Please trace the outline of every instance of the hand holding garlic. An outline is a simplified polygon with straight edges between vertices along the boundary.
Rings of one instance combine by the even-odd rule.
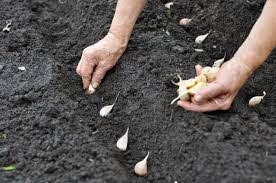
[[[126,47],[116,36],[109,32],[104,38],[97,43],[84,49],[81,59],[78,65],[76,70],[78,74],[82,77],[83,87],[86,91],[86,94],[90,94],[94,93],[96,89],[99,85],[104,77],[107,71],[113,67],[117,62],[120,57],[124,51]]]
[[[204,112],[218,110],[225,110],[229,109],[233,101],[239,90],[247,80],[251,73],[251,71],[247,65],[234,59],[232,59],[224,63],[219,70],[216,75],[215,79],[211,78],[208,78],[212,80],[207,86],[200,90],[188,101],[179,100],[177,104],[187,110],[199,112]],[[211,72],[208,68],[203,68],[199,65],[196,66],[197,75],[200,76],[204,72]]]
[[[182,80],[182,79],[178,74],[179,81],[178,83],[172,82],[179,87],[177,91],[178,95],[171,103],[172,104],[179,99],[184,101],[188,100],[199,91],[204,88],[208,86],[208,84],[216,79],[216,76],[219,71],[220,68],[218,67],[207,67],[209,66],[202,68],[202,71],[194,78],[193,78],[186,80]]]

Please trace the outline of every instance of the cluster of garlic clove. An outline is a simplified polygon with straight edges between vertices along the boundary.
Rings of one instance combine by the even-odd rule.
[[[222,63],[225,60],[219,59],[221,60],[217,60],[215,66],[211,67],[208,66],[203,68],[200,75],[199,75],[194,78],[189,79],[187,80],[183,80],[178,74],[179,81],[180,82],[176,83],[172,81],[172,83],[179,87],[177,91],[178,95],[171,103],[171,104],[175,103],[179,99],[184,101],[189,100],[190,100],[191,96],[195,95],[197,92],[208,86],[208,83],[212,82],[216,79],[217,73],[218,73],[220,68],[219,67]]]

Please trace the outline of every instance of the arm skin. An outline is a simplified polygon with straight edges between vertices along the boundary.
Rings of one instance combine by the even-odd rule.
[[[118,0],[118,1],[115,14],[113,18],[111,26],[109,32],[113,34],[119,39],[122,41],[125,46],[126,46],[128,42],[134,26],[137,19],[144,7],[147,1],[148,0]]]
[[[98,87],[105,75],[107,71],[111,69],[116,63],[125,50],[135,23],[139,15],[146,4],[147,0],[118,0],[116,9],[109,32],[104,38],[95,44],[84,49],[82,55],[81,59],[77,67],[76,71],[82,78],[83,85],[83,89],[87,89],[89,87],[90,83],[94,89]]]
[[[225,110],[229,109],[235,97],[240,89],[247,80],[251,74],[263,63],[271,52],[276,46],[276,0],[267,0],[267,1],[259,18],[253,27],[249,35],[231,60],[223,64],[217,76],[216,80],[208,85],[208,87],[199,92],[193,97],[191,101],[178,101],[178,105],[182,107],[187,110],[199,112],[205,112],[217,110]],[[197,74],[200,74],[202,68],[199,64],[196,67]]]

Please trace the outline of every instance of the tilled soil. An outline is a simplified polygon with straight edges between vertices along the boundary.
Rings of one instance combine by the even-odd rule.
[[[7,20],[13,20],[10,33],[0,32],[0,116],[0,167],[14,165],[17,170],[0,172],[0,183],[86,182],[101,183],[145,182],[162,183],[176,182],[217,183],[276,182],[276,64],[276,53],[272,54],[264,64],[252,76],[240,92],[230,110],[207,113],[199,113],[189,112],[169,103],[176,95],[176,88],[170,82],[179,73],[184,79],[194,76],[194,64],[210,65],[225,54],[230,59],[246,37],[260,14],[265,1],[233,0],[229,1],[215,0],[176,0],[170,11],[164,8],[165,1],[150,1],[138,21],[126,51],[116,66],[108,73],[96,94],[91,96],[85,96],[82,90],[81,81],[75,71],[83,49],[101,39],[107,33],[116,5],[116,0],[67,0],[63,1],[53,0],[0,0],[0,27],[4,28]],[[144,157],[149,150],[150,154],[148,162],[148,177],[137,177],[133,172],[134,165]],[[98,113],[101,107],[112,103],[119,90],[121,94],[112,113],[108,118],[101,118]],[[127,152],[120,152],[115,145],[118,138],[126,131],[129,126],[129,146]],[[252,96],[261,95],[264,90],[268,94],[257,108],[248,108],[247,103]],[[195,37],[213,30],[201,47],[194,44]],[[193,18],[192,23],[185,28],[178,25],[179,18]],[[193,48],[204,48],[204,53],[195,52]],[[18,70],[19,66],[27,67],[25,71]]]

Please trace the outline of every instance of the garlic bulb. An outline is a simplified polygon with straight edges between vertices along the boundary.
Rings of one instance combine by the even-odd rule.
[[[200,44],[204,43],[203,42],[211,32],[211,30],[206,34],[198,36],[195,40],[195,43]]]
[[[111,105],[104,106],[100,111],[100,116],[105,117],[111,112],[114,106],[117,101],[118,97],[120,93],[120,91],[117,95],[115,100],[113,104]]]
[[[125,134],[120,138],[119,139],[116,144],[117,148],[121,150],[122,151],[126,151],[128,143],[128,136],[129,128],[127,128],[127,130]]]
[[[252,97],[249,101],[249,106],[252,107],[256,106],[258,104],[262,101],[266,94],[265,90],[264,92],[263,90],[263,96],[258,96]]]
[[[186,18],[184,18],[179,21],[179,25],[185,26],[190,24],[192,20],[193,19]]]
[[[89,95],[94,93],[94,92],[97,90],[93,88],[92,84],[90,84],[88,88],[85,92],[85,94]]]
[[[225,53],[223,58],[219,59],[215,61],[212,67],[220,67],[224,61],[226,56],[226,53]]]
[[[166,8],[170,9],[170,8],[173,4],[173,2],[168,2],[170,3],[166,3],[165,6]]]
[[[147,175],[147,161],[149,154],[149,152],[148,152],[146,157],[141,161],[136,164],[134,168],[134,172],[138,175],[140,176],[144,176]]]

